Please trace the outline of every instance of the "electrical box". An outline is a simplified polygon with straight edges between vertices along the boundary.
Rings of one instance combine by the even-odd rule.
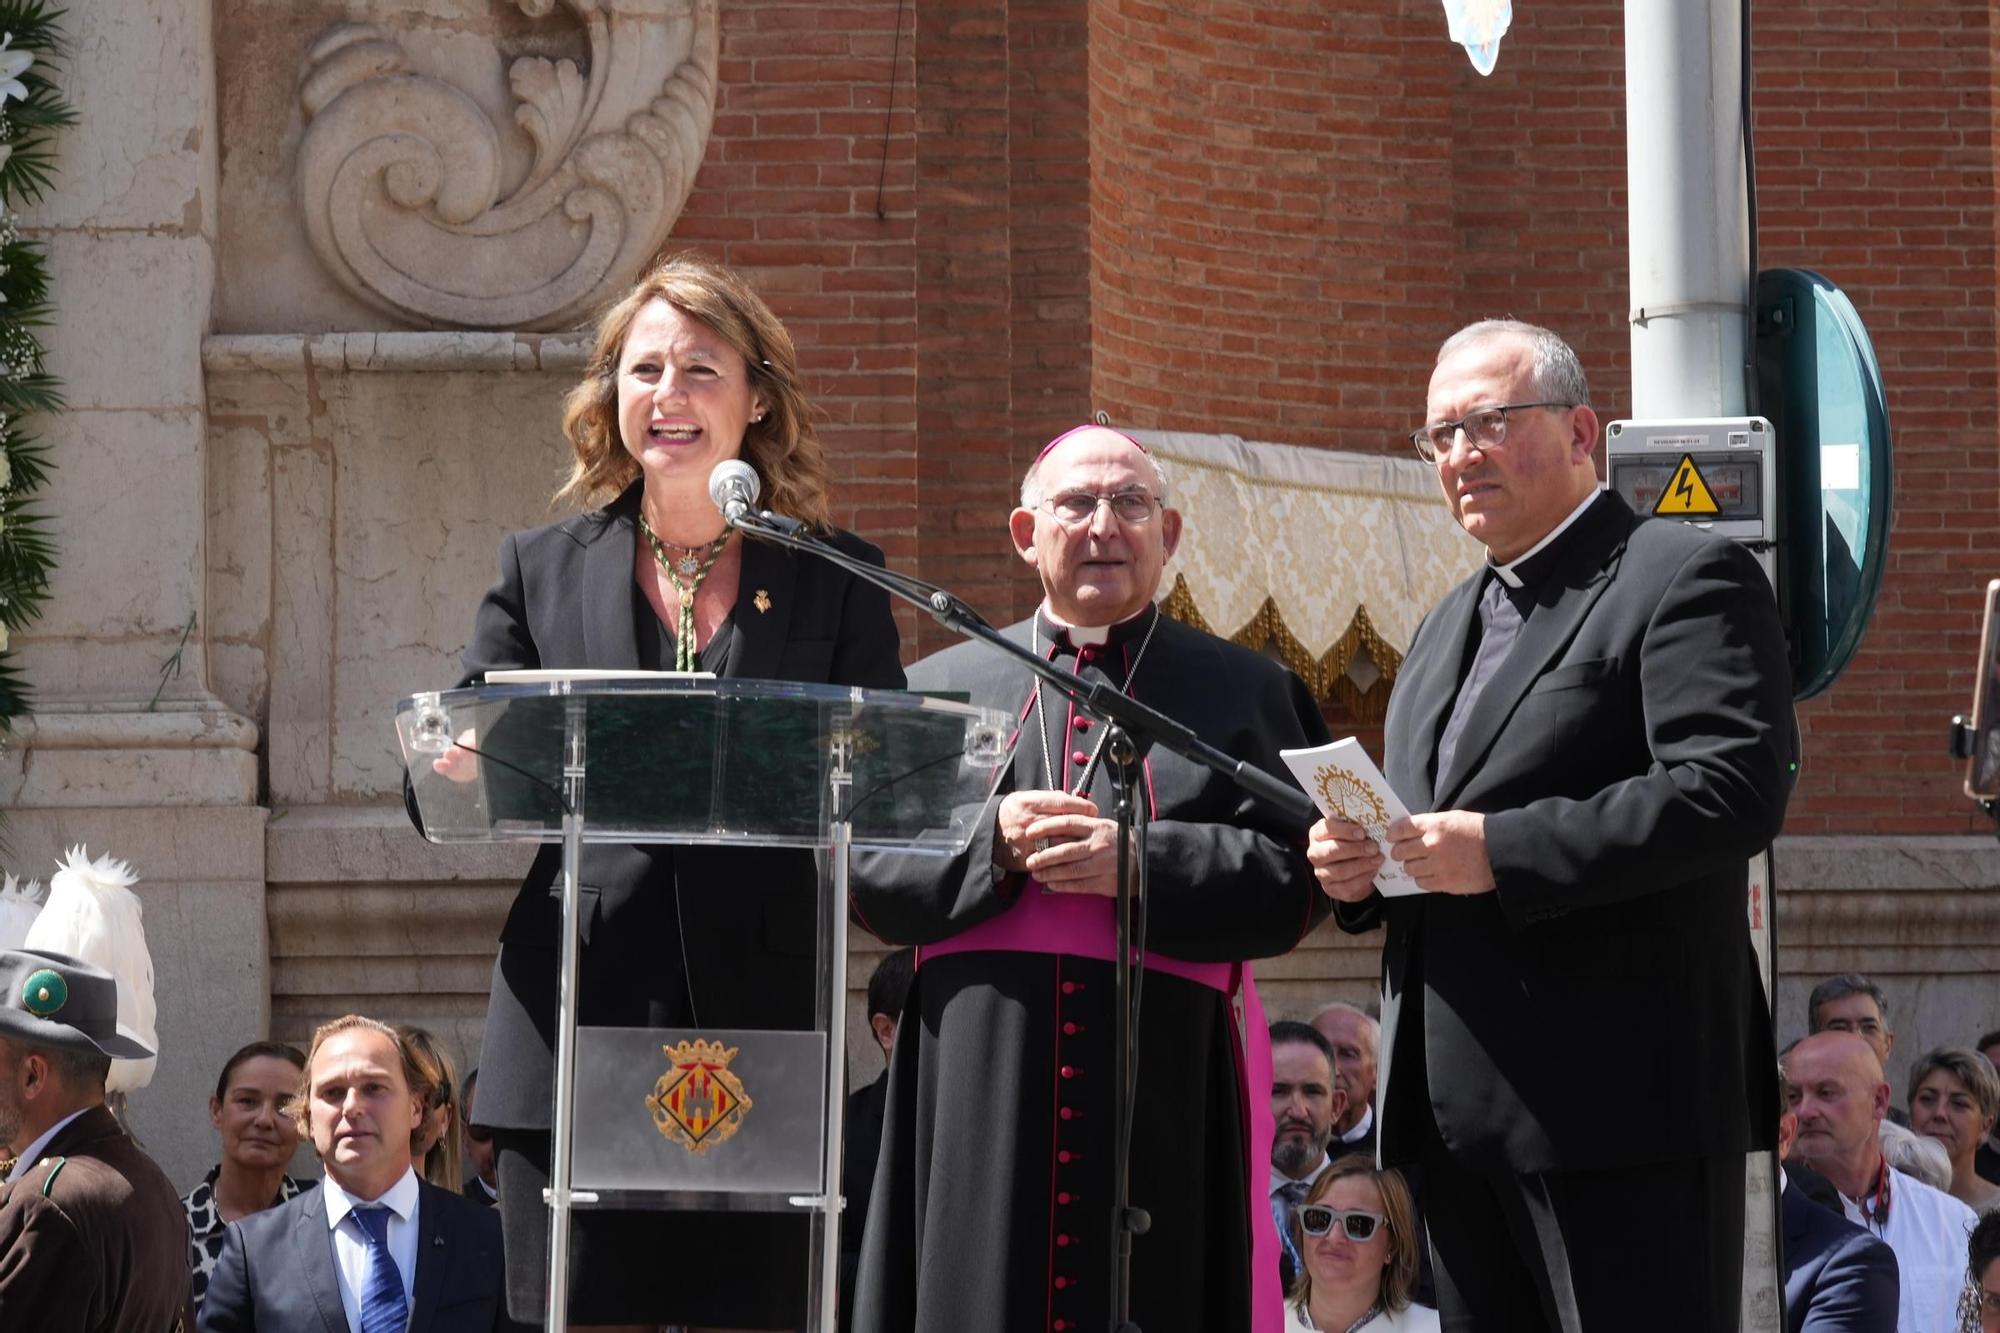
[[[1754,552],[1775,589],[1777,581],[1775,552],[1778,533],[1777,457],[1775,431],[1763,416],[1612,422],[1606,427],[1607,487],[1618,492],[1637,513],[1702,526],[1739,541]]]

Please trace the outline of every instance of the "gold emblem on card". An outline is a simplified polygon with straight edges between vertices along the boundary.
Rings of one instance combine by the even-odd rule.
[[[1316,770],[1315,779],[1323,807],[1347,822],[1360,825],[1373,831],[1385,826],[1388,819],[1387,810],[1370,785],[1351,771],[1336,765],[1328,765]]]
[[[645,1101],[662,1136],[697,1156],[735,1136],[753,1103],[740,1079],[727,1067],[740,1049],[698,1039],[662,1047],[670,1065]]]

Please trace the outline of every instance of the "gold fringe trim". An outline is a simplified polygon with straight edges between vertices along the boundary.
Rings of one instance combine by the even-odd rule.
[[[1374,725],[1384,719],[1389,695],[1401,663],[1401,654],[1374,628],[1365,606],[1358,606],[1348,629],[1324,654],[1315,657],[1289,628],[1274,600],[1268,596],[1246,624],[1228,635],[1213,626],[1197,607],[1183,575],[1177,574],[1169,595],[1160,605],[1163,614],[1257,652],[1271,647],[1282,662],[1301,677],[1317,701],[1338,701],[1356,722]],[[1368,690],[1362,691],[1346,673],[1363,648],[1380,675]]]

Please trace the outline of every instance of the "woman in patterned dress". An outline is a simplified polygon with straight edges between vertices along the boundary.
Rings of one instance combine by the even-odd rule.
[[[188,1218],[194,1301],[200,1306],[209,1277],[222,1251],[226,1224],[290,1199],[306,1187],[285,1173],[300,1137],[285,1105],[299,1092],[306,1059],[296,1047],[276,1042],[255,1042],[241,1048],[227,1060],[209,1104],[209,1116],[221,1135],[222,1159],[182,1200]]]

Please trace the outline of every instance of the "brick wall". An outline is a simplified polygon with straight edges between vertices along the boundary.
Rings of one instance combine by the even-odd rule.
[[[1807,755],[1790,825],[1801,832],[1958,832],[1991,828],[1960,792],[1961,769],[1942,755],[1947,718],[1970,707],[1983,587],[2000,569],[1996,498],[1995,270],[1992,113],[1995,89],[1990,7],[1940,0],[1894,6],[1820,6],[1792,0],[1756,6],[1761,263],[1817,268],[1848,291],[1868,325],[1889,393],[1897,467],[1891,562],[1864,648],[1829,694],[1801,709]]]
[[[1607,418],[1629,411],[1621,4],[1603,0],[1518,5],[1496,74],[1481,79],[1449,42],[1435,0],[1166,4],[1153,0],[730,1],[716,134],[677,237],[749,269],[798,336],[836,461],[841,517],[886,547],[897,564],[956,587],[997,620],[1025,613],[1035,592],[1001,532],[1014,483],[1039,441],[1101,407],[1120,425],[1209,430],[1344,449],[1392,450],[1417,414],[1435,343],[1462,321],[1503,312],[1552,324],[1577,343]],[[1899,460],[1894,558],[1862,657],[1829,695],[1802,708],[1807,750],[1791,826],[1802,832],[1965,831],[1981,827],[1942,752],[1943,720],[1969,705],[1980,587],[2000,569],[1991,447],[1996,422],[1992,36],[1986,7],[1961,0],[1841,7],[1768,0],[1755,8],[1761,263],[1817,267],[1848,289],[1870,325],[1889,385]],[[910,649],[939,647],[942,631],[905,619]]]
[[[1436,302],[1452,249],[1450,112],[1445,79],[1415,7],[1389,0],[1332,6],[1313,0],[1169,7],[1142,0],[1102,0],[1092,7],[1091,64],[1093,383],[1098,402],[1121,421],[1141,426],[1232,432],[1253,438],[1372,451],[1390,447],[1407,414],[1407,393],[1449,315]]]
[[[918,358],[915,56],[911,7],[892,0],[814,0],[813,4],[732,0],[720,8],[723,27],[719,100],[708,153],[669,246],[691,246],[744,270],[793,334],[836,477],[836,519],[884,547],[892,562],[908,568],[918,558],[917,508]]]

